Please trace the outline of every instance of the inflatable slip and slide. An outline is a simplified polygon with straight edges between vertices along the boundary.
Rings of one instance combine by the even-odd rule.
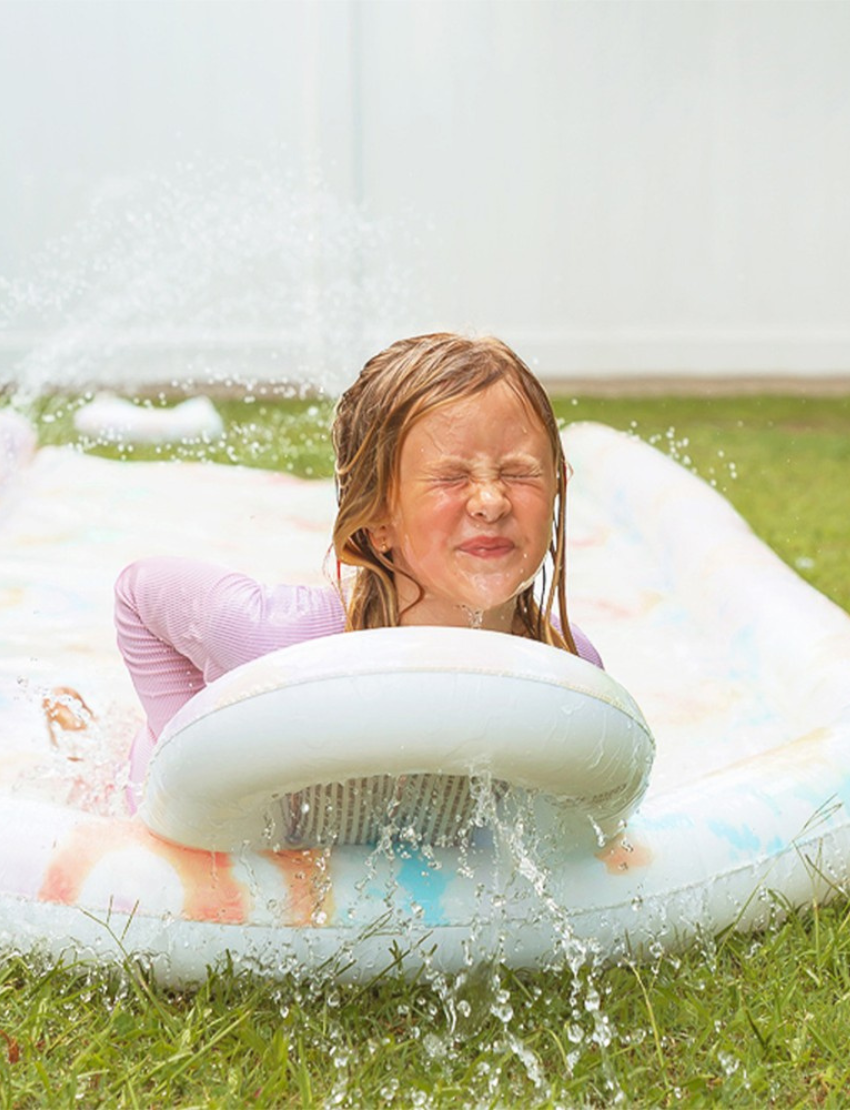
[[[128,810],[126,757],[142,716],[113,639],[111,586],[122,567],[140,556],[165,553],[205,557],[269,581],[320,583],[334,509],[332,485],[256,470],[191,463],[119,463],[60,448],[35,449],[31,429],[11,412],[0,412],[0,939],[2,949],[105,962],[140,956],[168,983],[191,982],[224,958],[272,976],[301,971],[367,979],[393,966],[459,968],[481,956],[519,967],[545,966],[580,950],[603,959],[684,945],[697,936],[761,927],[781,908],[844,892],[850,866],[850,618],[785,566],[716,492],[653,448],[603,426],[577,423],[564,433],[571,464],[569,593],[572,617],[598,645],[607,671],[538,644],[471,630],[383,630],[332,637],[270,655],[213,683],[177,715],[157,746],[139,813]]]

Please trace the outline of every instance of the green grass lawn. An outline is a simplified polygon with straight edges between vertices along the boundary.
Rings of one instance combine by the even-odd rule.
[[[850,1104],[850,913],[844,898],[797,914],[760,936],[726,935],[678,956],[662,955],[647,965],[529,974],[486,968],[470,983],[382,981],[365,989],[294,980],[270,984],[220,968],[196,991],[177,993],[155,986],[133,966],[117,972],[41,968],[11,955],[0,966],[0,1106],[232,1107],[624,1106],[843,1107]],[[556,403],[561,418],[600,420],[643,436],[717,485],[770,545],[819,589],[850,610],[850,492],[850,399],[742,398],[563,399]],[[300,473],[329,474],[328,404],[304,401],[293,405],[227,403],[223,408],[229,430],[221,444],[182,444],[177,455],[285,468]],[[71,440],[68,401],[55,398],[42,404],[44,441]]]

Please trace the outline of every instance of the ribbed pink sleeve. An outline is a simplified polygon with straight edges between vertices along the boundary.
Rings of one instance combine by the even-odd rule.
[[[599,653],[593,644],[578,626],[571,622],[570,625],[578,655],[583,659],[592,663],[601,669],[604,669],[604,664]],[[554,623],[560,630],[560,621],[554,616]]]
[[[244,575],[200,561],[165,557],[143,559],[126,567],[119,577],[115,589],[115,619],[118,644],[148,721],[135,739],[130,754],[130,782],[127,795],[131,810],[136,808],[150,755],[164,725],[190,697],[229,670],[272,651],[302,641],[343,631],[345,611],[335,590],[283,585],[266,587]]]
[[[145,559],[127,566],[117,580],[115,614],[117,641],[153,733],[157,737],[165,724],[192,695],[233,668],[282,647],[343,631],[345,617],[340,599],[333,589],[280,585],[268,588],[242,574],[199,561],[166,557]]]

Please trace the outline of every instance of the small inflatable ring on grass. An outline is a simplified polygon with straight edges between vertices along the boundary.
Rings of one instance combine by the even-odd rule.
[[[544,793],[581,810],[603,831],[615,832],[644,795],[654,754],[654,740],[635,701],[612,677],[589,662],[538,642],[499,633],[456,628],[408,627],[339,634],[284,648],[231,671],[192,698],[167,725],[151,757],[140,815],[155,834],[182,845],[216,851],[369,841],[384,821],[418,822],[423,838],[446,843],[464,832],[460,814],[469,810],[469,781],[481,778]],[[416,798],[404,796],[416,782]]]

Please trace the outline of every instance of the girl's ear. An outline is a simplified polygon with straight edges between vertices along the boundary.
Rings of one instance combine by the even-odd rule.
[[[367,529],[371,542],[376,551],[381,553],[385,553],[391,549],[392,545],[391,528],[387,523],[381,523]]]

